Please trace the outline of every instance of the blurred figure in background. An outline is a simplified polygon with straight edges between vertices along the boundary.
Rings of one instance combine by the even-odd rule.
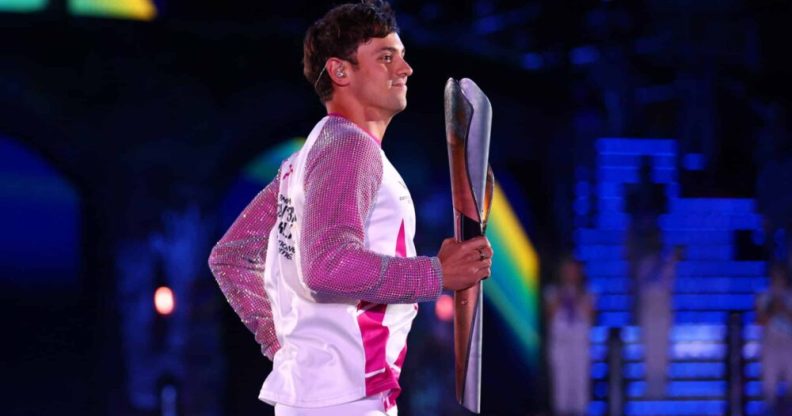
[[[760,294],[757,299],[757,321],[763,328],[762,359],[762,371],[763,393],[768,409],[774,409],[778,403],[777,390],[779,383],[782,379],[786,382],[786,397],[792,395],[790,387],[792,383],[792,360],[788,357],[792,350],[792,289],[789,284],[788,269],[781,263],[774,263],[770,269],[770,288],[765,292]]]
[[[681,254],[679,247],[669,251],[663,251],[663,238],[659,223],[660,216],[667,211],[667,201],[665,185],[656,183],[653,176],[654,167],[652,157],[644,155],[640,160],[637,183],[627,185],[625,204],[625,211],[629,214],[630,218],[626,242],[626,256],[633,300],[633,321],[640,326],[644,348],[646,389],[645,398],[662,398],[665,394],[668,346],[668,335],[672,321],[671,308],[671,294],[674,282],[676,264]]]
[[[653,182],[653,165],[652,156],[641,156],[637,183],[626,184],[625,195],[625,210],[629,216],[629,224],[626,242],[626,257],[628,261],[628,272],[633,284],[637,283],[639,263],[647,256],[654,256],[662,250],[663,246],[661,231],[659,225],[659,217],[667,211],[667,201],[665,185]]]
[[[644,348],[646,390],[645,397],[656,399],[665,397],[668,360],[669,332],[673,321],[672,306],[672,293],[676,276],[676,267],[683,254],[683,250],[679,245],[668,250],[649,253],[638,260],[637,267],[638,319],[641,330],[641,335]]]
[[[549,331],[548,351],[553,389],[553,403],[554,414],[558,416],[577,416],[586,414],[590,395],[590,380],[589,333],[592,325],[594,312],[594,298],[585,285],[581,262],[571,257],[567,257],[561,263],[559,269],[559,283],[548,287],[545,291],[545,305]]]

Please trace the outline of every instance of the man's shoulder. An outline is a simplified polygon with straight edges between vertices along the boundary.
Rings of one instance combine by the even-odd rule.
[[[364,140],[368,143],[376,145],[373,138],[364,130],[353,122],[341,117],[333,116],[329,116],[322,129],[323,136],[330,136],[334,138],[346,138],[358,140]]]
[[[329,117],[321,129],[314,143],[307,149],[306,159],[307,173],[317,169],[325,171],[329,169],[342,175],[354,176],[356,172],[378,172],[381,179],[384,164],[382,160],[383,156],[378,145],[363,131],[344,119],[338,121],[336,117]]]
[[[363,155],[379,157],[380,147],[371,136],[353,123],[345,119],[338,117],[330,117],[324,125],[317,140],[317,147],[323,151],[338,152],[338,151],[362,153]],[[353,153],[349,156],[355,156]]]

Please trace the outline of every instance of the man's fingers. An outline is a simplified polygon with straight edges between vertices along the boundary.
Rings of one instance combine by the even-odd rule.
[[[463,248],[467,250],[472,249],[482,249],[491,247],[488,241],[485,236],[478,236],[480,237],[475,237],[471,239],[461,242]]]
[[[448,238],[443,241],[440,254],[444,275],[444,286],[456,290],[463,290],[462,287],[469,287],[490,276],[492,263],[493,250],[488,240],[483,235],[464,241],[457,241],[452,238]]]
[[[464,257],[470,259],[481,260],[492,257],[493,251],[488,241],[485,237],[476,237],[459,243],[459,250],[464,253]]]
[[[489,275],[491,272],[491,268],[488,266],[483,266],[483,267],[479,264],[468,268],[469,275],[475,277],[477,280]]]

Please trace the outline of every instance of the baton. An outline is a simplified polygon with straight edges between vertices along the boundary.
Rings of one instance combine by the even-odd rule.
[[[457,242],[484,235],[493,192],[494,178],[488,162],[492,111],[491,105],[487,97],[473,81],[466,79],[458,81],[451,78],[446,83],[444,96],[445,118],[454,218],[454,232]],[[480,410],[482,344],[482,306],[483,292],[482,283],[478,282],[470,288],[454,292],[454,336],[456,399],[465,408],[478,414]]]

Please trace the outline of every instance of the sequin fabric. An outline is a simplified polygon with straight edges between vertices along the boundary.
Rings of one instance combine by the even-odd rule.
[[[414,257],[410,258],[381,255],[365,248],[365,225],[381,182],[383,171],[381,149],[375,139],[346,119],[332,115],[307,157],[304,183],[305,197],[303,231],[300,247],[305,284],[320,296],[348,298],[383,304],[423,302],[436,299],[441,290],[442,282],[439,260],[435,257]]]
[[[211,252],[209,260],[209,266],[227,300],[244,324],[254,335],[261,348],[262,353],[271,360],[280,346],[274,329],[272,312],[269,300],[265,291],[262,277],[265,262],[270,231],[276,222],[277,199],[279,184],[278,176],[261,191],[242,212]]]

